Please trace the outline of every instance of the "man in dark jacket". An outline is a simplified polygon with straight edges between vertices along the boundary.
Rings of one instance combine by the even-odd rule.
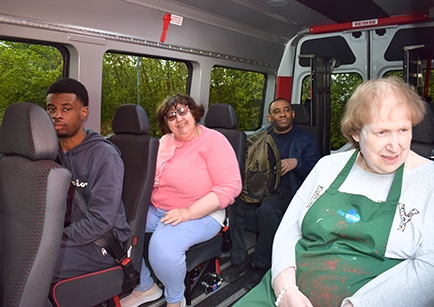
[[[108,268],[115,264],[114,258],[103,248],[93,243],[104,234],[111,231],[119,242],[124,242],[129,238],[131,231],[126,219],[123,203],[121,198],[122,194],[124,167],[119,150],[111,143],[94,131],[84,129],[84,121],[88,114],[88,93],[84,86],[74,79],[64,78],[53,83],[47,90],[46,109],[52,120],[59,139],[59,160],[72,173],[71,186],[67,203],[67,210],[60,252],[54,276],[53,282],[91,272]],[[87,208],[81,208],[74,193],[80,193]]]
[[[270,103],[268,120],[275,124],[271,134],[279,151],[282,167],[279,187],[274,195],[264,199],[260,204],[247,204],[238,197],[230,209],[230,232],[232,240],[231,257],[232,265],[223,274],[224,279],[230,282],[237,280],[244,268],[249,265],[243,233],[244,225],[244,215],[247,210],[255,208],[258,219],[259,228],[253,261],[254,267],[254,273],[247,283],[246,288],[250,289],[257,285],[271,265],[271,255],[273,239],[282,218],[290,202],[300,186],[320,157],[319,151],[315,137],[293,124],[293,120],[296,115],[289,101],[279,98]]]

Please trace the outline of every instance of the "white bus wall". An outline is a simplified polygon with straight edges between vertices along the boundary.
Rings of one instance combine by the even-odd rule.
[[[266,92],[263,100],[268,103],[274,98],[276,73],[285,45],[264,39],[217,27],[184,17],[182,26],[170,25],[167,34],[165,43],[159,42],[161,36],[165,12],[147,7],[119,0],[100,0],[86,1],[48,0],[32,1],[18,0],[4,2],[0,8],[0,37],[6,39],[11,38],[61,44],[68,48],[71,58],[69,69],[70,76],[82,82],[88,89],[90,102],[88,118],[85,125],[99,133],[100,129],[101,91],[103,54],[109,50],[179,60],[191,61],[193,69],[192,74],[191,95],[197,102],[208,105],[210,76],[212,67],[216,65],[265,73],[267,77]],[[263,119],[267,122],[265,113]]]

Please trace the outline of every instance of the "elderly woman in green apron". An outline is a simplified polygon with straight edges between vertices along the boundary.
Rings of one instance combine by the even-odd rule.
[[[235,306],[326,307],[356,307],[391,306],[434,307],[434,163],[410,150],[412,127],[422,120],[425,112],[425,106],[413,88],[396,78],[386,78],[367,81],[358,87],[348,102],[342,122],[342,132],[352,144],[355,150],[329,155],[319,161],[298,191],[287,210],[274,239],[272,269],[264,277],[260,284],[239,301]]]

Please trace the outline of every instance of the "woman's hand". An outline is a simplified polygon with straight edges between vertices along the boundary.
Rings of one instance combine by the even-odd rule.
[[[277,275],[273,282],[273,290],[277,299],[280,295],[282,289],[287,288],[283,293],[279,301],[279,307],[313,307],[313,306],[309,299],[300,291],[295,287],[288,287],[288,285],[296,285],[295,272],[295,267],[288,267]]]
[[[160,220],[165,224],[171,224],[174,226],[181,223],[181,222],[185,222],[190,220],[190,213],[188,209],[189,208],[181,208],[177,209],[174,209],[169,211],[165,213],[165,216]]]
[[[280,300],[279,307],[313,307],[312,303],[310,301],[302,292],[297,289],[293,288],[289,288],[289,289],[285,291],[285,292]]]

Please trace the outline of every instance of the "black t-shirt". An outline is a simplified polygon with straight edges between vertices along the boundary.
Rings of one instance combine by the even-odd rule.
[[[279,151],[279,154],[281,158],[281,160],[288,158],[290,158],[289,155],[290,148],[295,135],[295,131],[296,130],[292,129],[290,131],[284,134],[277,134],[273,129],[270,134],[271,134],[274,140]],[[279,188],[283,188],[288,189],[290,186],[290,180],[289,171],[288,173],[281,177],[280,180]]]

